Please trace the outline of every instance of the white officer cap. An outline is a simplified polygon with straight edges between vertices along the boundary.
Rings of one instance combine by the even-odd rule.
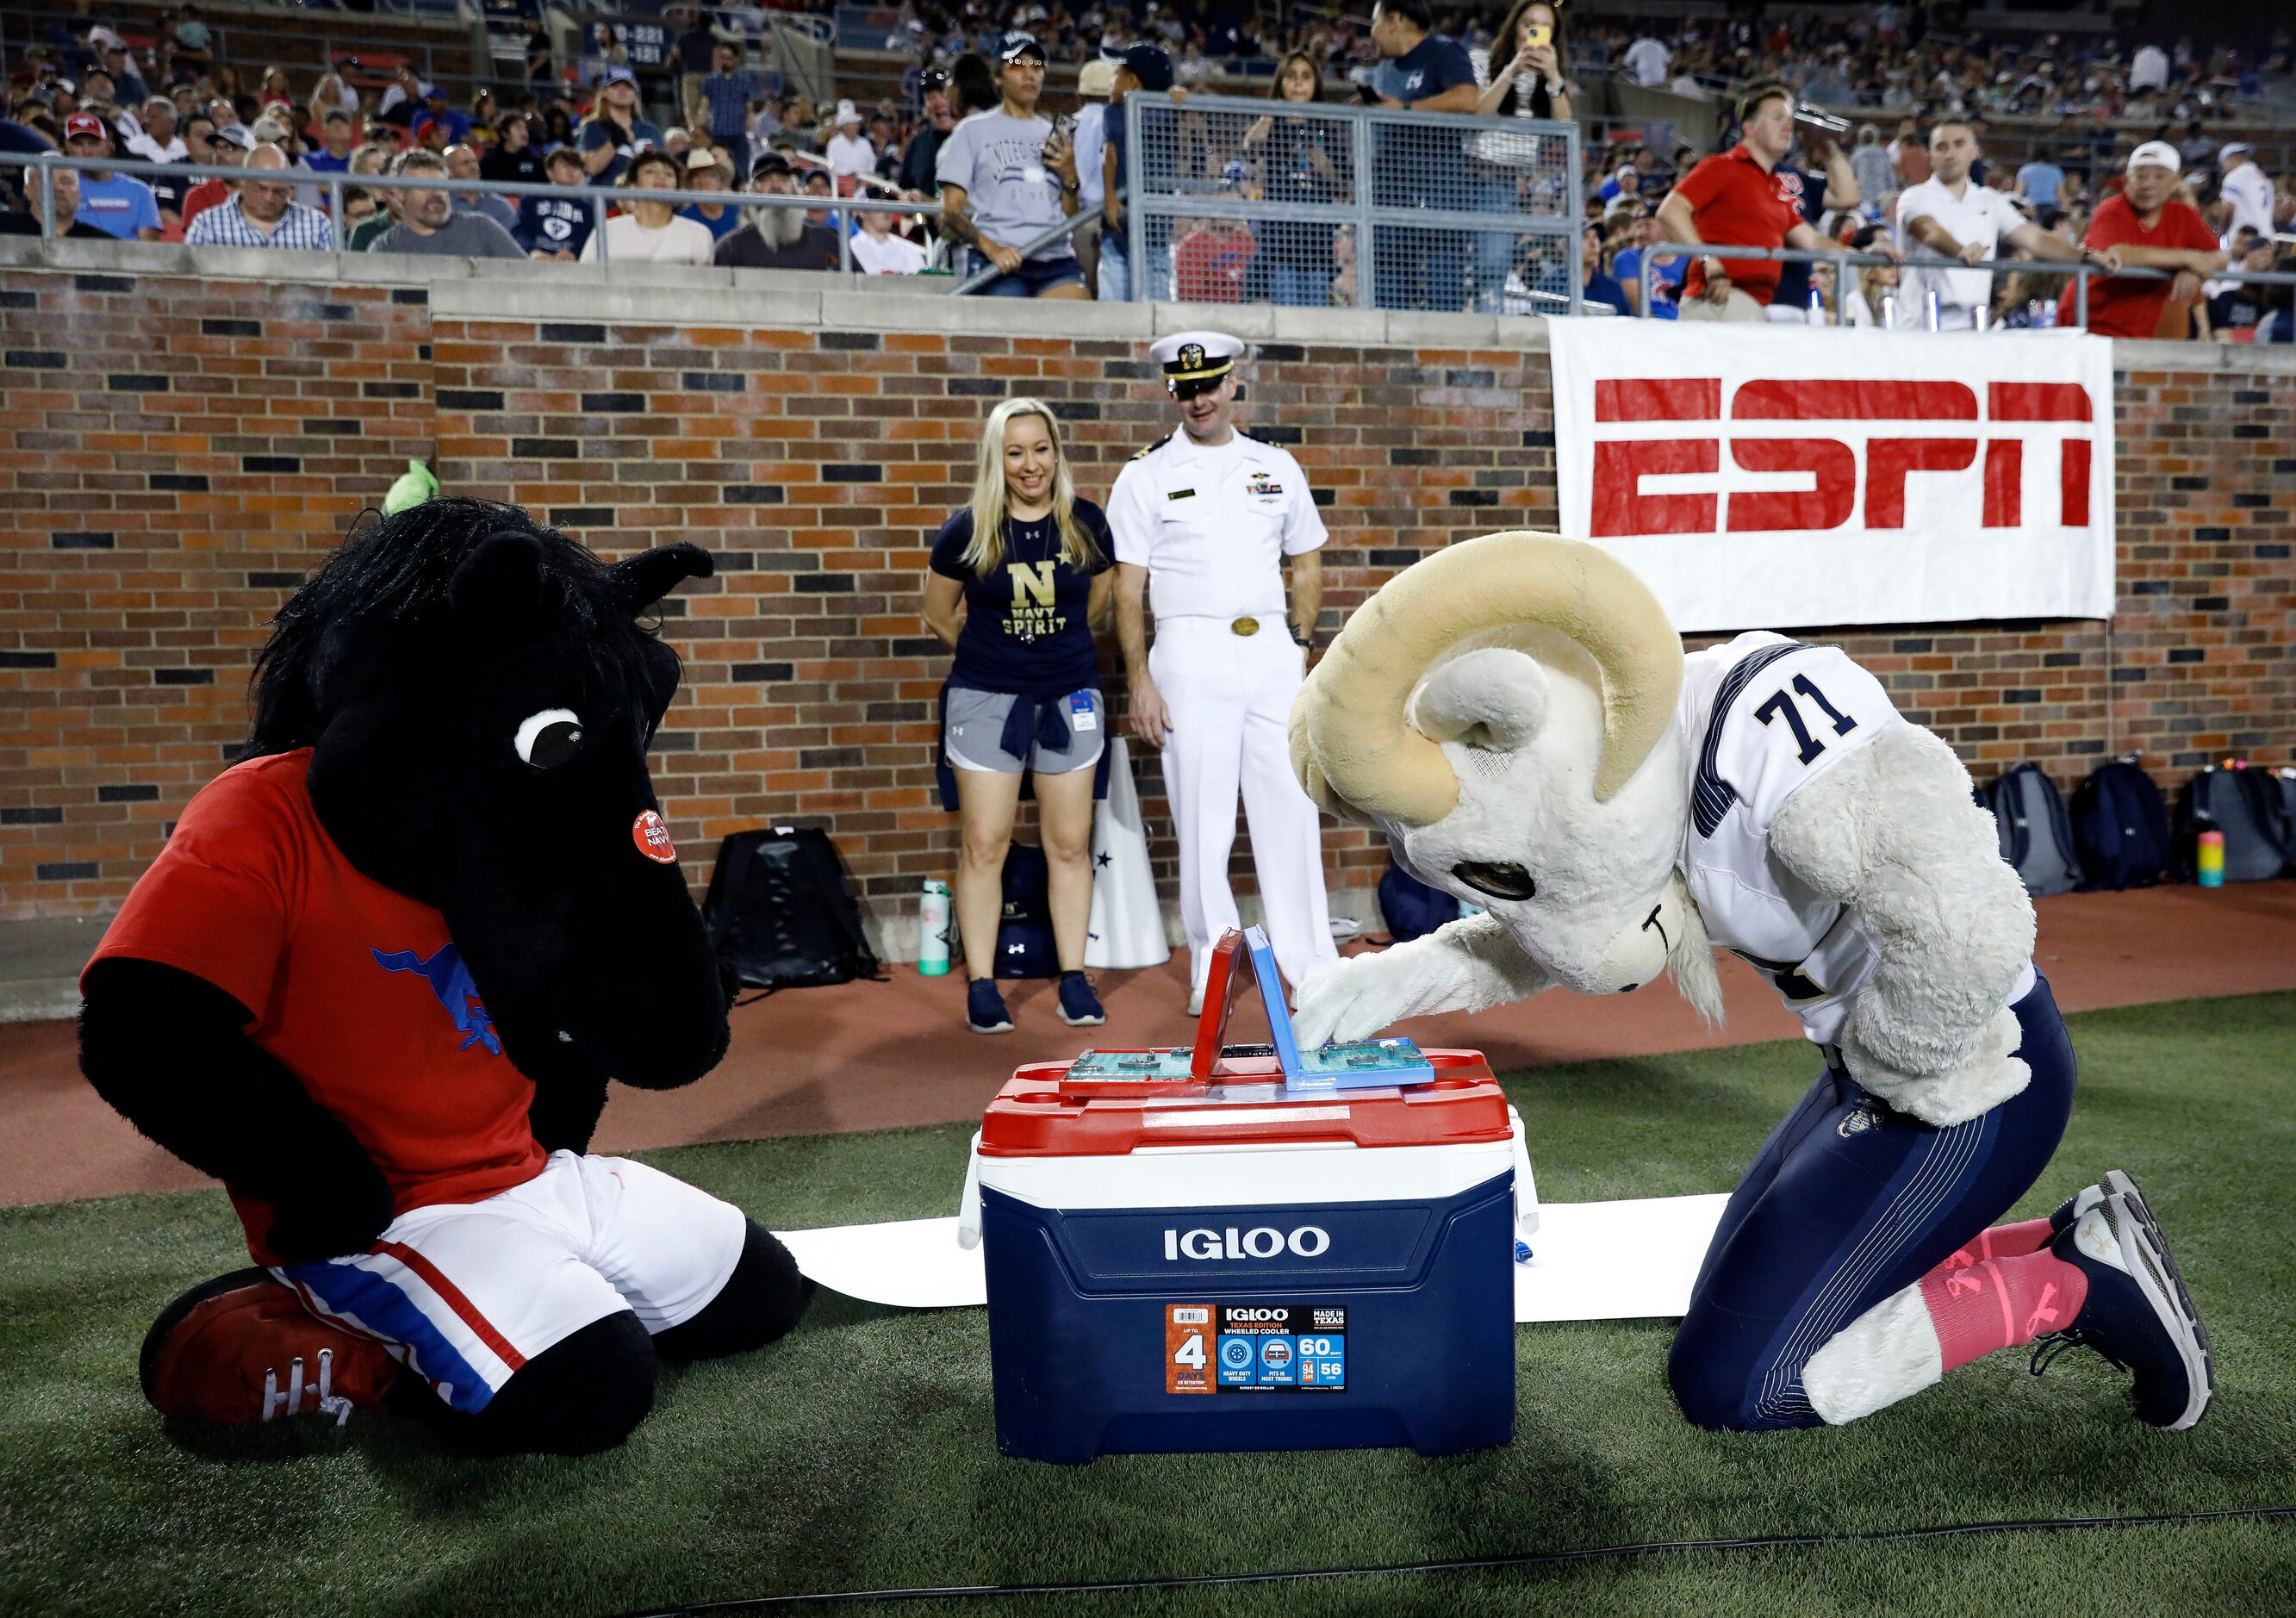
[[[1168,390],[1175,398],[1186,398],[1210,390],[1229,374],[1246,349],[1242,341],[1228,334],[1207,330],[1184,332],[1164,338],[1152,346],[1149,355],[1160,366]]]

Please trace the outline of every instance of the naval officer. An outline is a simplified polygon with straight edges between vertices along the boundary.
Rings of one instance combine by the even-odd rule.
[[[1151,349],[1179,418],[1170,437],[1141,452],[1119,473],[1106,512],[1116,558],[1117,627],[1129,678],[1131,728],[1159,749],[1179,850],[1180,908],[1192,959],[1191,1011],[1200,1009],[1214,943],[1240,920],[1227,876],[1241,792],[1267,926],[1281,973],[1292,985],[1337,958],[1328,922],[1317,813],[1289,766],[1288,715],[1302,678],[1322,595],[1319,548],[1328,538],[1299,464],[1286,450],[1240,433],[1232,423],[1240,340],[1201,330],[1168,337]],[[1151,608],[1156,627],[1152,651],[1145,633]]]

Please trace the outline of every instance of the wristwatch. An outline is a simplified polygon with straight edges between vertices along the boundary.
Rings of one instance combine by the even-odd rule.
[[[1701,255],[1701,262],[1705,269],[1705,273],[1710,278],[1716,277],[1728,278],[1729,273],[1726,262],[1715,255]]]
[[[1303,648],[1311,648],[1314,637],[1312,629],[1303,633],[1297,625],[1289,625],[1292,636],[1295,643]]]

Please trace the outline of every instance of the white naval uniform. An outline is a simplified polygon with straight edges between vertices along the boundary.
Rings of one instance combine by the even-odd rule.
[[[1168,439],[1136,457],[1121,471],[1106,508],[1117,561],[1147,568],[1156,633],[1148,658],[1150,676],[1169,710],[1171,727],[1160,758],[1179,850],[1180,905],[1196,990],[1205,985],[1213,945],[1240,917],[1227,876],[1240,788],[1267,930],[1281,973],[1292,984],[1337,958],[1328,923],[1318,814],[1291,770],[1287,735],[1290,710],[1304,675],[1304,651],[1290,637],[1280,559],[1318,549],[1328,537],[1299,464],[1287,451],[1237,433],[1226,444],[1207,450],[1177,429]],[[1257,620],[1255,634],[1235,633],[1239,619]]]
[[[1857,992],[1870,980],[1880,961],[1880,945],[1857,913],[1843,903],[1812,893],[1769,854],[1769,830],[1794,792],[1903,720],[1878,680],[1837,647],[1808,645],[1768,632],[1753,632],[1687,658],[1677,711],[1690,748],[1691,807],[1679,865],[1713,943],[1738,954],[1769,978],[1816,1044],[1834,1043]],[[2035,986],[2029,962],[2005,1004],[2013,1004]]]

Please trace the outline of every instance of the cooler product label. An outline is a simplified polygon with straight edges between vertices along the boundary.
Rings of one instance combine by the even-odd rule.
[[[1341,1305],[1277,1305],[1256,1304],[1168,1305],[1166,1313],[1167,1392],[1344,1392],[1347,1383],[1346,1307]]]
[[[1168,1394],[1212,1393],[1210,1369],[1215,1333],[1211,1323],[1212,1307],[1205,1304],[1167,1306],[1165,1364]]]

